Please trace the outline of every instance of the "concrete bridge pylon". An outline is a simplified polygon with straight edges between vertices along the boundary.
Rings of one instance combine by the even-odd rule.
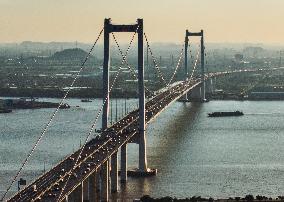
[[[194,101],[205,102],[206,100],[206,93],[205,74],[205,61],[204,63],[205,58],[205,54],[204,37],[204,31],[202,30],[199,32],[189,32],[187,29],[185,35],[184,56],[185,54],[184,60],[185,80],[189,79],[188,62],[188,53],[189,37],[195,36],[199,36],[200,38],[200,68],[201,66],[200,73],[200,78],[202,82],[203,83],[199,86],[200,88],[199,90],[197,86],[190,94],[185,94],[183,101],[187,102],[190,101]]]
[[[143,19],[137,19],[137,24],[126,25],[122,25],[112,24],[110,19],[105,19],[104,28],[104,53],[103,76],[103,91],[104,103],[102,121],[102,130],[108,129],[109,115],[109,92],[110,88],[109,83],[110,53],[110,41],[109,34],[115,32],[133,32],[137,33],[138,37],[138,83],[139,105],[139,121],[138,119],[139,127],[138,139],[139,149],[139,158],[138,169],[130,172],[127,171],[127,149],[126,142],[121,148],[121,182],[125,183],[127,179],[127,173],[131,173],[135,175],[147,176],[147,175],[152,173],[147,164],[146,137],[145,109],[145,98],[144,75],[144,36]],[[110,176],[111,186],[111,192],[117,192],[117,182],[118,178],[117,171],[118,173],[117,164],[117,153],[111,156],[110,166],[112,171]],[[104,174],[101,182],[102,192],[101,197],[103,201],[107,201],[109,193],[108,194],[109,189],[108,185],[109,177],[109,166],[103,166]]]

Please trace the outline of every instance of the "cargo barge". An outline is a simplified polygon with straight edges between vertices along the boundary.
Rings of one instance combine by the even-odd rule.
[[[34,99],[28,100],[24,98],[19,98],[21,99],[6,99],[0,100],[2,107],[7,110],[18,109],[32,109],[49,108],[56,108],[58,107],[60,103],[46,102],[41,101],[37,101]],[[67,109],[71,107],[67,104],[67,103],[63,103],[59,108],[62,109]]]
[[[13,111],[11,109],[1,108],[0,109],[0,113],[11,113]]]
[[[208,117],[220,117],[235,116],[240,116],[244,115],[244,113],[240,111],[234,111],[232,112],[216,112],[210,113],[209,112]]]
[[[89,99],[81,99],[81,102],[93,102]]]

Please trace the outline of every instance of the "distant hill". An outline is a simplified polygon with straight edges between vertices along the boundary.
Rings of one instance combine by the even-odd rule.
[[[75,49],[66,49],[62,51],[57,52],[53,54],[52,58],[58,60],[67,60],[80,61],[84,60],[88,53],[87,52],[83,50],[78,48],[73,48]],[[92,57],[91,55],[89,59],[94,59],[93,55]]]
[[[80,48],[86,50],[90,49],[91,45],[91,44],[76,42],[42,42],[26,41],[21,42],[23,43],[18,44],[18,48],[19,47],[30,49],[50,49],[59,51],[59,50],[75,48],[75,47]]]

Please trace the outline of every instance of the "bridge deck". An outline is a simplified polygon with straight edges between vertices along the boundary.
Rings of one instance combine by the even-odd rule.
[[[138,121],[139,115],[138,110],[134,110],[122,119],[110,127],[95,138],[89,141],[83,149],[76,165],[75,164],[77,158],[80,153],[80,149],[68,156],[62,161],[46,173],[41,176],[28,186],[7,201],[9,202],[30,201],[62,201],[66,195],[68,195],[83,181],[100,167],[113,153],[117,152],[120,147],[131,140],[138,132]],[[173,85],[162,92],[146,103],[146,123],[148,124],[152,120],[171,103],[179,98],[193,88],[201,83],[198,79],[197,80],[180,82]],[[62,194],[60,194],[65,184],[66,184],[65,188]]]
[[[100,167],[104,162],[108,160],[113,153],[117,152],[120,147],[131,140],[138,132],[138,121],[139,115],[138,110],[134,110],[122,119],[104,131],[97,137],[89,141],[83,149],[81,155],[79,150],[68,156],[46,173],[39,177],[35,181],[8,200],[9,202],[30,201],[63,201],[66,195],[68,195],[83,181]],[[193,80],[176,83],[165,90],[146,103],[146,121],[147,125],[153,119],[170,104],[198,85],[202,83],[200,79],[193,79]],[[205,76],[205,80],[212,77],[222,76],[228,74],[246,72],[268,71],[279,70],[283,70],[284,66],[279,68],[248,70],[239,70],[223,72],[210,73]],[[65,184],[67,184],[62,194],[61,193]],[[77,164],[75,165],[77,157],[79,156]]]

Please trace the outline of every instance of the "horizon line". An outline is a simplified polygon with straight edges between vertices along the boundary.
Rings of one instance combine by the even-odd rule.
[[[88,42],[76,41],[57,41],[53,40],[51,41],[38,41],[26,40],[22,40],[24,41],[20,41],[16,42],[17,41],[11,42],[12,41],[6,42],[1,42],[0,40],[0,45],[20,45],[20,44],[29,42],[30,43],[41,43],[45,44],[54,43],[69,43],[89,45],[93,44],[93,42]],[[218,41],[210,41],[208,42],[204,42],[207,44],[232,44],[237,45],[252,44],[265,45],[284,46],[284,42],[241,42],[223,41],[224,42]],[[182,44],[178,42],[164,41],[155,41],[151,43],[154,44],[170,44],[179,45]],[[121,45],[128,45],[128,43],[124,42],[122,42]],[[103,45],[103,42],[101,42],[97,44],[99,45]],[[192,43],[194,44],[198,43],[196,42]]]

